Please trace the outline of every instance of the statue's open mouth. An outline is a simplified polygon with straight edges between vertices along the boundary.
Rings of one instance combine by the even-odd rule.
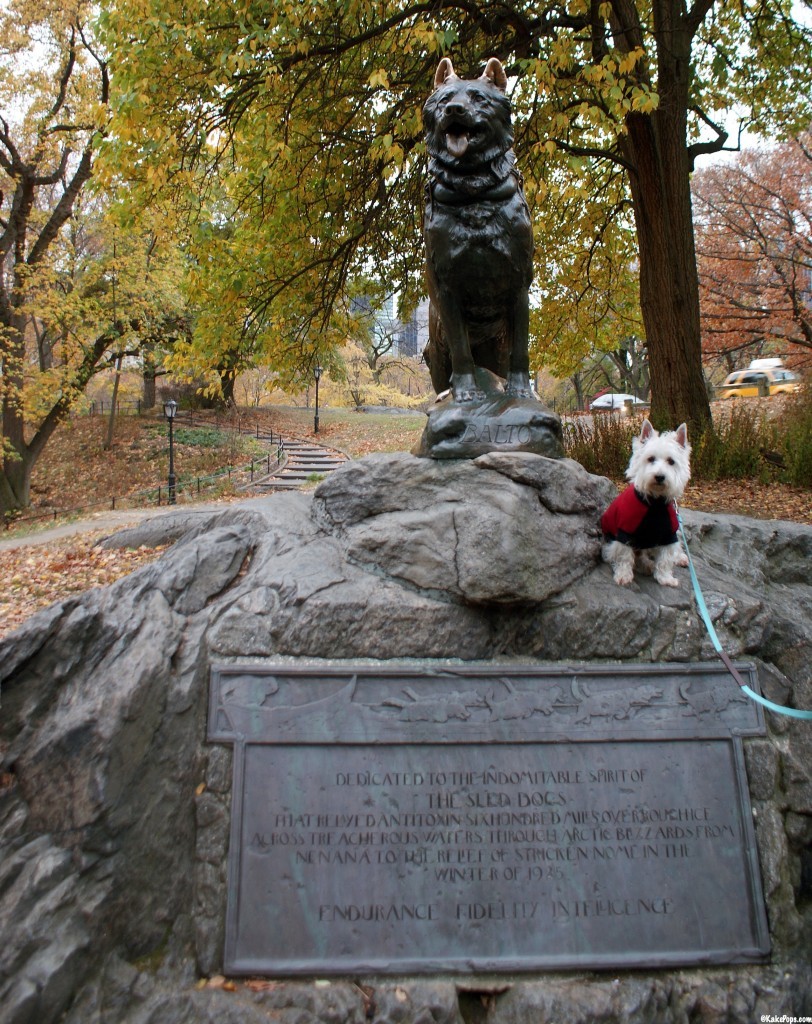
[[[470,139],[470,133],[468,129],[458,125],[452,125],[446,132],[445,138],[447,151],[454,157],[459,158],[463,157],[469,147]]]

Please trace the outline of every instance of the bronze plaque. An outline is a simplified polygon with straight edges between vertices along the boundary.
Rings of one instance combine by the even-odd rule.
[[[225,970],[233,974],[397,973],[640,967],[758,961],[769,949],[740,736],[764,731],[761,713],[716,666],[625,666],[545,669],[469,665],[433,671],[419,668],[221,668],[212,674],[210,738],[235,744]]]

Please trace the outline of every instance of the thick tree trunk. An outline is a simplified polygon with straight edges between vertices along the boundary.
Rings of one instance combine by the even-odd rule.
[[[230,371],[220,375],[220,379],[222,392],[222,402],[224,406],[228,407],[236,405],[235,398],[235,383],[236,379],[234,373]]]
[[[29,456],[24,434],[24,423],[21,398],[22,393],[24,352],[23,335],[25,320],[8,303],[4,310],[3,323],[5,342],[1,351],[0,368],[2,379],[2,473],[0,477],[0,515],[4,516],[27,506],[29,502],[31,469],[35,460]]]
[[[0,473],[0,519],[27,507],[30,502],[30,490],[31,474],[36,460],[29,451],[25,450],[16,458],[4,460],[2,473]]]
[[[0,518],[26,508],[30,502],[30,485],[33,468],[59,424],[70,413],[71,395],[83,392],[112,338],[102,334],[86,350],[82,361],[74,373],[72,382],[75,389],[68,388],[54,403],[35,431],[30,441],[26,442],[22,403],[23,385],[22,370],[24,354],[22,318],[15,314],[6,318],[5,327],[6,344],[0,362],[3,382],[2,403],[2,438],[3,446],[0,479]]]
[[[688,169],[677,165],[687,159],[684,142],[680,145],[667,137],[673,127],[656,116],[630,119],[640,123],[630,125],[629,144],[633,148],[635,172],[630,176],[639,245],[641,307],[646,334],[652,393],[652,420],[655,426],[673,428],[686,421],[694,434],[703,433],[710,422],[710,411],[702,367],[699,313],[699,289],[695,260]]]
[[[684,421],[695,436],[704,432],[712,421],[702,367],[699,308],[699,289],[694,242],[690,186],[691,160],[687,142],[691,40],[689,31],[678,25],[659,25],[661,33],[668,36],[668,45],[659,49],[659,108],[650,115],[632,113],[626,118],[628,133],[623,142],[624,155],[631,166],[630,181],[639,247],[640,297],[648,351],[652,394],[651,416],[655,427],[673,429]]]
[[[156,403],[156,377],[154,367],[150,367],[145,362],[143,373],[142,404],[142,408],[147,411],[153,409]]]

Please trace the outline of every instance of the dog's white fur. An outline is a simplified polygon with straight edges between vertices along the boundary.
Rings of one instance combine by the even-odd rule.
[[[626,473],[627,478],[640,494],[675,501],[680,499],[690,478],[690,446],[687,440],[687,427],[683,423],[677,430],[660,434],[645,419],[639,437],[634,439],[632,454]],[[662,585],[676,587],[680,584],[672,572],[675,566],[686,566],[688,562],[678,543],[637,551],[632,547],[618,541],[609,541],[602,546],[602,558],[612,566],[614,581],[620,585],[631,585],[635,568],[640,572],[651,576]]]

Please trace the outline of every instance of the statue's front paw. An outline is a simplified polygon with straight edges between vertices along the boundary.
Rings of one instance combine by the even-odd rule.
[[[505,387],[505,393],[511,397],[522,399],[530,399],[535,398],[535,394],[528,377],[523,374],[510,374],[507,379]]]
[[[466,375],[452,381],[452,391],[456,402],[461,403],[482,402],[485,397],[485,393],[477,384],[473,375]]]
[[[473,387],[464,389],[453,389],[454,398],[457,403],[466,403],[483,402],[486,396],[484,392],[479,388]]]

